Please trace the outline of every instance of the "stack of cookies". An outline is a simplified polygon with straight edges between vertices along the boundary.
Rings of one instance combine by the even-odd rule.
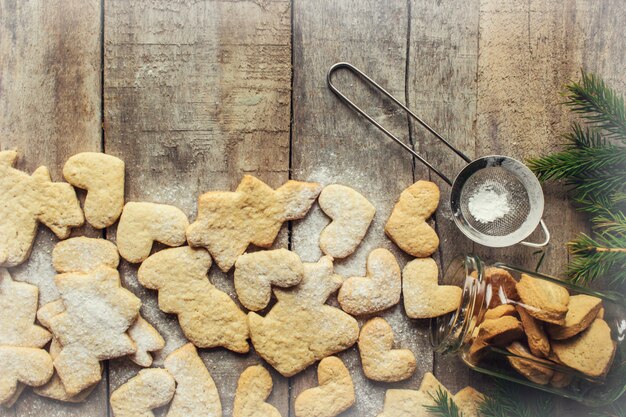
[[[512,368],[532,382],[543,385],[549,384],[559,388],[569,385],[576,375],[590,380],[604,377],[610,368],[616,349],[616,342],[612,339],[610,326],[604,321],[604,307],[600,298],[584,294],[571,295],[565,287],[553,282],[522,274],[518,281],[508,271],[497,268],[488,268],[485,273],[485,303],[487,307],[482,320],[473,333],[466,358],[472,363],[493,360],[493,352],[506,352],[507,361]]]

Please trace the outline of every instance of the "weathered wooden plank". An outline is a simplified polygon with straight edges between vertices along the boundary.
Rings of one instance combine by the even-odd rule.
[[[278,186],[288,178],[291,57],[290,6],[288,1],[255,2],[207,1],[196,2],[155,0],[135,2],[113,0],[105,2],[105,147],[107,152],[124,158],[127,166],[127,200],[159,202],[178,206],[193,219],[198,195],[206,191],[234,189],[244,173],[254,174],[271,185]],[[219,348],[200,352],[218,386],[225,415],[231,415],[233,398],[238,377],[245,367],[260,361],[255,354],[238,355]],[[158,311],[155,293],[141,288],[136,279],[136,266],[123,263],[122,268],[125,284],[144,299],[143,314],[159,329],[168,344],[155,364],[160,365],[164,356],[185,342],[175,317]],[[273,394],[269,399],[285,416],[288,412],[288,380],[275,377]],[[116,388],[138,369],[126,361],[113,361],[111,365],[111,390]],[[213,283],[234,297],[232,274],[221,274],[215,266],[209,274]],[[286,232],[276,244],[287,246]]]
[[[411,1],[411,20],[407,85],[407,102],[412,109],[452,144],[471,158],[474,153],[476,131],[474,122],[476,115],[476,71],[478,48],[478,1],[450,2],[420,1]],[[440,238],[440,246],[437,253],[442,271],[454,257],[472,252],[473,246],[471,241],[462,236],[452,221],[449,202],[450,186],[417,160],[415,172],[416,179],[429,179],[439,186],[441,193],[441,201],[436,217],[436,229]],[[452,180],[466,163],[417,123],[412,123],[412,138],[415,149]],[[453,392],[469,384],[469,369],[454,355],[441,356],[435,354],[434,363],[435,376]]]
[[[54,181],[62,180],[61,169],[67,157],[82,151],[101,151],[101,58],[101,4],[99,0],[90,0],[78,3],[58,0],[25,2],[4,0],[0,2],[0,91],[0,149],[18,148],[23,156],[17,167],[30,173],[40,165],[48,166]],[[57,240],[49,230],[41,227],[31,258],[24,264],[10,271],[16,279],[35,283],[40,289],[40,302],[44,303],[59,297],[53,282],[54,272],[49,254]],[[86,415],[107,415],[106,383],[101,383],[85,404],[71,406],[37,396],[27,389],[14,407],[17,415],[81,416]],[[87,226],[73,233],[97,236],[101,234]]]
[[[362,193],[377,207],[376,217],[363,243],[351,257],[335,261],[336,271],[346,277],[365,274],[365,260],[369,252],[376,247],[390,248],[403,266],[408,259],[384,236],[383,227],[400,192],[413,182],[411,159],[394,143],[338,101],[326,86],[325,74],[331,65],[339,61],[349,61],[376,79],[400,99],[404,99],[408,7],[405,1],[388,1],[383,8],[377,1],[294,1],[294,59],[292,167],[292,178],[349,185]],[[365,379],[356,347],[339,354],[349,368],[355,384],[357,399],[354,407],[346,412],[346,416],[375,416],[382,408],[384,393],[389,387],[417,387],[424,373],[432,370],[432,351],[427,339],[427,323],[413,323],[405,317],[402,306],[398,305],[380,315],[388,320],[395,332],[397,345],[414,351],[418,359],[418,370],[409,381],[396,384],[374,383]],[[355,101],[381,120],[400,136],[408,139],[407,119],[403,113],[364,87],[362,83],[345,73],[339,73],[336,81]],[[329,221],[317,206],[305,220],[294,224],[292,235],[292,247],[305,261],[314,262],[321,256],[318,241],[319,233]],[[316,365],[292,378],[292,402],[301,391],[317,385]]]

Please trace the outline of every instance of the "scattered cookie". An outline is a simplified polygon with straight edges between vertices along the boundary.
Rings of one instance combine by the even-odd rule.
[[[55,372],[50,380],[45,384],[39,387],[34,388],[33,391],[40,396],[54,399],[60,401],[75,403],[84,402],[97,385],[95,384],[87,388],[75,395],[69,395],[66,390],[58,374]],[[54,338],[50,344],[49,353],[53,361],[54,361],[62,349],[62,345]]]
[[[17,401],[23,392],[26,388],[26,385],[22,384],[23,383],[18,383],[17,388],[14,393],[9,399],[4,402],[0,403],[0,407],[1,406],[6,409],[10,409]]]
[[[357,341],[359,329],[356,320],[341,310],[325,304],[329,296],[341,286],[343,279],[333,272],[332,258],[325,256],[316,263],[304,263],[304,279],[299,285],[291,289],[276,289],[275,293],[278,301],[264,318],[253,312],[248,313],[248,320],[252,342],[257,353],[284,376],[289,377],[301,371],[318,360],[348,348]]]
[[[296,397],[295,404],[295,413],[296,417],[333,417],[338,415],[352,406],[355,402],[355,395],[354,386],[349,371],[341,360],[337,357],[331,356],[321,360],[318,367],[318,382],[319,386],[305,390]]]
[[[126,332],[138,315],[141,301],[129,291],[121,287],[118,270],[106,267],[100,267],[88,272],[76,272],[60,274],[54,278],[63,302],[64,311],[46,320],[54,336],[61,344],[63,348],[54,361],[54,366],[70,396],[75,395],[99,381],[101,377],[99,361],[132,354],[136,351],[136,346]]]
[[[51,334],[43,328],[34,324],[38,303],[38,287],[27,283],[14,281],[6,269],[0,267],[0,346],[13,346],[18,347],[41,348],[51,339]]]
[[[597,319],[585,330],[576,337],[560,341],[553,341],[552,346],[553,352],[560,363],[585,374],[592,377],[600,377],[606,374],[612,362],[616,348],[616,344],[611,338],[611,329],[604,320]]]
[[[383,412],[377,417],[426,417],[431,415],[425,407],[431,405],[436,405],[432,397],[439,390],[450,395],[449,391],[430,373],[426,373],[423,378],[419,390],[401,389],[388,389],[385,394],[384,407]]]
[[[515,306],[510,304],[503,304],[493,308],[488,309],[485,313],[484,318],[486,320],[492,319],[496,319],[505,316],[517,315],[517,311]]]
[[[168,246],[181,246],[186,242],[185,231],[189,224],[187,217],[181,210],[176,207],[169,205],[144,202],[130,202],[125,205],[118,225],[116,237],[117,246],[120,254],[123,258],[132,263],[138,263],[144,261],[150,254],[153,243],[157,241]]]
[[[480,408],[485,399],[484,395],[472,387],[468,386],[457,392],[452,399],[457,406],[460,412],[459,416],[466,417],[481,417]]]
[[[431,258],[425,258],[423,259],[416,259],[408,263],[405,267],[402,274],[402,284],[405,310],[408,317],[415,319],[431,318],[445,314],[456,310],[459,306],[461,301],[462,289],[455,286],[442,286],[438,285],[438,268],[436,262]]]
[[[262,366],[258,365],[248,367],[239,378],[235,395],[233,417],[281,417],[280,412],[273,406],[265,402],[272,390],[273,384],[270,373]]]
[[[569,296],[567,289],[557,284],[540,279],[533,278],[525,274],[521,274],[521,278],[516,287],[524,307],[529,314],[542,321],[560,325],[564,324],[566,315],[568,310]]]
[[[28,258],[37,232],[37,223],[41,222],[51,229],[58,238],[64,239],[69,236],[71,228],[81,226],[84,222],[83,214],[74,190],[70,184],[52,182],[47,168],[42,166],[37,169],[31,176],[14,168],[18,156],[16,150],[0,151],[0,193],[4,202],[0,207],[0,267],[12,267],[20,264]]]
[[[364,237],[374,217],[376,209],[364,196],[351,188],[341,185],[333,184],[325,187],[319,195],[318,203],[325,214],[331,218],[332,222],[322,230],[320,237],[320,247],[323,253],[334,258],[345,258],[354,252]]]
[[[386,249],[380,248],[374,250],[368,255],[365,277],[351,277],[344,282],[338,294],[338,301],[344,311],[352,315],[361,315],[377,313],[395,305],[400,301],[401,289],[401,273],[400,268],[393,254]]]
[[[508,304],[512,301],[519,301],[519,295],[516,288],[517,282],[509,272],[501,268],[489,267],[485,269],[484,275],[486,284],[488,301],[489,308],[494,308],[500,305]]]
[[[372,319],[365,323],[361,329],[358,341],[359,351],[364,372],[367,378],[377,381],[390,382],[402,381],[412,376],[416,368],[416,359],[413,353],[408,349],[393,349],[394,339],[393,331],[391,327],[383,318],[378,317]]]
[[[197,347],[206,348],[221,346],[233,351],[241,353],[248,352],[248,329],[246,316],[229,296],[212,285],[206,275],[212,263],[209,253],[203,249],[194,249],[187,246],[177,248],[165,249],[152,255],[142,263],[138,271],[138,280],[145,288],[159,290],[158,300],[160,309],[167,313],[177,314],[180,326],[187,338]]]
[[[48,329],[50,329],[51,325],[50,323],[53,317],[57,316],[65,311],[65,307],[61,298],[56,300],[48,303],[39,308],[36,314],[36,316],[40,323]]]
[[[176,380],[176,391],[166,417],[184,417],[189,416],[222,417],[221,401],[215,384],[210,374],[196,350],[194,344],[188,343],[168,355],[164,362],[164,366]]]
[[[304,217],[322,189],[319,184],[294,181],[290,181],[275,190],[253,176],[245,175],[235,192],[207,192],[199,197],[197,219],[187,228],[187,238],[190,245],[204,247],[209,251],[222,271],[228,271],[234,264],[236,260],[247,248],[250,243],[263,248],[270,248],[279,231],[283,222]]]
[[[87,222],[97,229],[101,229],[110,226],[115,223],[121,214],[124,203],[124,176],[125,164],[121,159],[103,153],[91,152],[85,152],[74,155],[68,159],[63,168],[63,176],[69,183],[78,188],[87,190],[84,206],[84,212]]]
[[[117,248],[113,242],[99,238],[75,237],[60,242],[55,245],[52,254],[52,262],[56,271],[61,273],[66,272],[86,272],[101,266],[117,269],[119,262],[119,256]]]
[[[161,350],[165,345],[164,339],[154,327],[140,315],[138,315],[135,321],[128,330],[128,334],[135,344],[136,346],[136,352],[131,355],[130,358],[136,364],[143,367],[149,367],[152,365],[153,359],[150,353]]]
[[[559,340],[567,339],[576,335],[584,330],[594,321],[602,307],[602,300],[596,297],[581,294],[569,297],[568,310],[566,315],[564,324],[561,326],[549,324],[546,329],[552,339]]]
[[[510,316],[504,316],[497,319],[485,320],[480,326],[478,334],[478,339],[479,339],[493,345],[503,347],[523,337],[524,335],[522,324],[516,317]]]
[[[547,357],[550,353],[550,343],[541,322],[532,317],[523,307],[517,305],[517,310],[520,318],[524,332],[526,335],[529,347],[532,354],[538,357]]]
[[[531,381],[541,385],[545,385],[549,383],[554,373],[554,370],[542,364],[550,365],[550,362],[543,360],[532,355],[525,346],[518,342],[514,342],[506,348],[512,354],[517,356],[507,356],[508,361],[515,370]]]
[[[238,298],[242,305],[251,311],[257,311],[266,307],[270,301],[272,285],[285,288],[296,285],[302,280],[304,273],[304,265],[297,254],[286,249],[269,250],[244,254],[238,258],[235,264],[234,283]]]
[[[439,203],[440,194],[438,188],[434,183],[420,180],[402,192],[385,226],[385,232],[390,239],[403,250],[409,254],[418,258],[427,257],[434,253],[439,244],[439,239],[432,227],[428,225],[426,221],[436,210]]]
[[[0,404],[5,405],[15,402],[17,392],[19,388],[19,383],[30,386],[40,386],[49,381],[53,373],[53,365],[52,360],[48,352],[42,349],[36,348],[9,346],[0,346]]]
[[[112,393],[110,400],[112,410],[114,417],[155,417],[151,410],[165,405],[170,402],[175,392],[175,383],[174,379],[168,371],[164,369],[152,368],[142,370],[134,377],[121,386]]]

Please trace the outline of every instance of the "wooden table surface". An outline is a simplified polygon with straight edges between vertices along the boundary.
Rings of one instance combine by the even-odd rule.
[[[332,63],[349,60],[376,79],[472,157],[496,153],[523,159],[556,150],[571,117],[560,104],[563,83],[578,77],[581,67],[598,73],[620,90],[626,91],[624,33],[626,14],[624,0],[527,0],[280,0],[222,1],[112,0],[0,0],[0,149],[20,148],[22,155],[18,168],[31,172],[39,165],[48,165],[55,180],[61,180],[61,169],[67,157],[82,151],[100,151],[121,157],[127,165],[126,201],[149,201],[176,205],[194,219],[198,195],[208,190],[233,189],[246,172],[276,187],[289,178],[347,184],[364,194],[379,210],[367,237],[354,255],[335,264],[337,272],[346,276],[364,274],[366,255],[375,247],[391,248],[403,266],[409,259],[383,235],[383,226],[400,191],[419,179],[429,179],[440,185],[443,201],[433,221],[442,241],[435,258],[443,266],[456,255],[472,251],[492,259],[502,259],[523,266],[535,266],[540,255],[525,246],[489,251],[465,239],[455,228],[447,211],[448,186],[339,102],[326,86],[325,74]],[[391,322],[399,346],[412,349],[418,359],[418,370],[410,380],[389,385],[365,380],[355,347],[339,355],[350,368],[357,390],[357,404],[343,416],[377,416],[387,387],[416,388],[425,372],[432,371],[453,392],[469,384],[485,389],[488,379],[471,372],[455,358],[434,355],[427,337],[428,321],[408,321],[400,304],[381,315]],[[403,113],[343,73],[337,82],[429,160],[453,177],[463,162],[409,121]],[[12,410],[0,410],[0,416],[103,416],[109,413],[107,395],[139,370],[127,359],[109,361],[105,377],[85,404],[69,405],[44,399],[27,390]],[[547,185],[545,219],[553,234],[541,270],[558,275],[568,259],[564,243],[587,225],[573,209],[562,186]],[[232,415],[233,395],[240,372],[260,359],[253,353],[241,355],[215,348],[200,353],[219,387],[225,417]],[[57,239],[42,227],[30,261],[10,271],[18,279],[39,285],[42,304],[57,297],[49,254]],[[174,316],[162,314],[156,306],[156,294],[137,284],[136,267],[123,262],[120,268],[125,286],[143,298],[143,315],[157,327],[168,343],[156,362],[185,341]],[[316,205],[308,217],[285,227],[275,245],[294,249],[306,261],[316,261],[320,255],[317,238],[328,220]],[[317,384],[313,367],[287,380],[273,371],[274,389],[269,401],[285,416],[291,415],[297,393]],[[234,296],[231,273],[223,274],[214,267],[210,273],[211,281]],[[575,405],[561,402],[559,416],[583,415]],[[86,226],[73,234],[102,235]],[[116,231],[110,228],[103,235],[114,240]]]

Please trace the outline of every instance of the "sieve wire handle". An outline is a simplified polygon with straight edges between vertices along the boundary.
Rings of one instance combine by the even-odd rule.
[[[546,246],[549,242],[551,238],[550,232],[549,231],[543,219],[540,220],[540,225],[542,229],[545,236],[545,240],[543,242],[539,243],[521,241],[520,244],[530,247],[538,248]]]
[[[327,74],[327,82],[330,89],[343,101],[389,137],[418,159],[445,181],[448,185],[452,186],[452,181],[400,139],[393,134],[353,102],[336,87],[332,82],[332,74],[339,69],[346,69],[355,74],[365,81],[400,107],[412,118],[416,121],[468,163],[472,160],[452,145],[418,116],[375,81],[360,70],[351,64],[346,62],[340,62],[331,66]]]

